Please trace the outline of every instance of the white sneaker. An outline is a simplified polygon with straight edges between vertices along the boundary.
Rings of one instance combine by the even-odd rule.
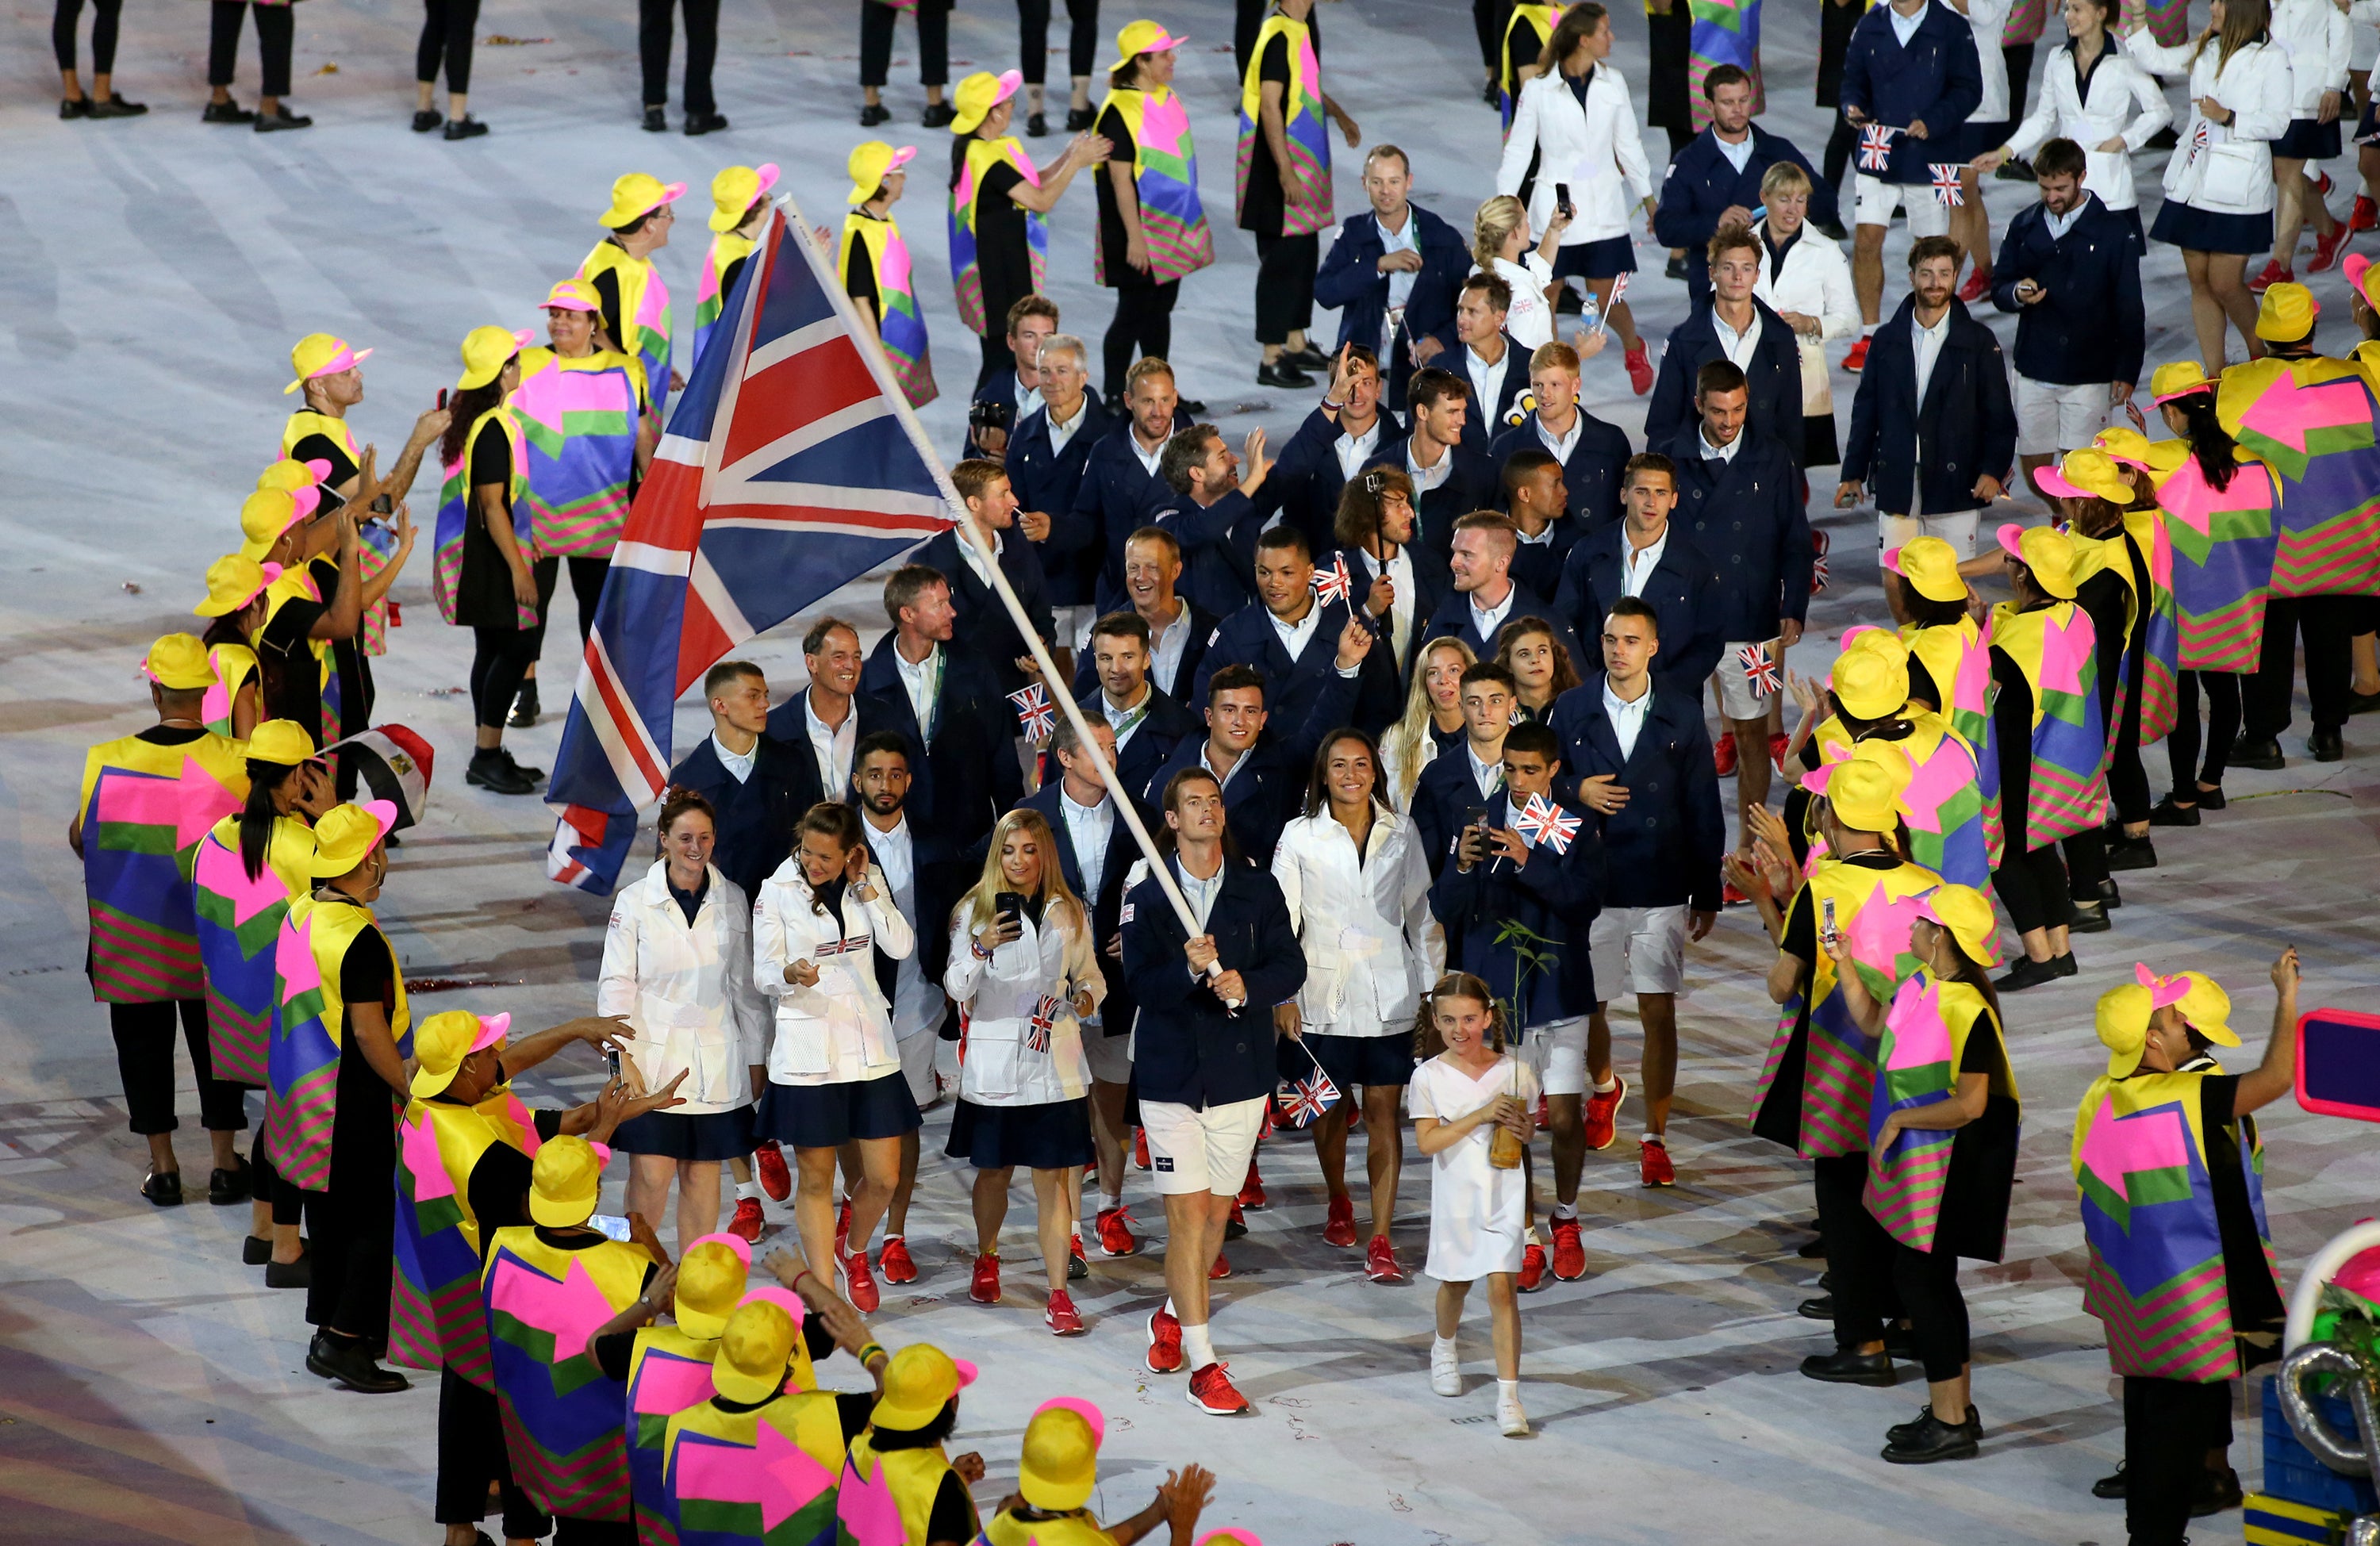
[[[1430,1383],[1433,1392],[1441,1396],[1460,1396],[1463,1393],[1459,1351],[1453,1342],[1434,1342],[1431,1353]]]
[[[1531,1432],[1530,1425],[1517,1395],[1500,1397],[1498,1405],[1498,1419],[1503,1436],[1513,1438],[1529,1436]]]

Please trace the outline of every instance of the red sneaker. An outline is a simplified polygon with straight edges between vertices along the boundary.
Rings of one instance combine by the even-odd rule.
[[[1713,741],[1713,749],[1715,770],[1718,777],[1729,777],[1736,772],[1739,759],[1736,743],[1731,733],[1723,731]]]
[[[2316,185],[2316,192],[2319,197],[2325,198],[2335,189],[2335,183],[2326,170],[2318,173],[2318,181]]]
[[[1531,1239],[1524,1246],[1524,1260],[1516,1286],[1519,1292],[1531,1293],[1540,1290],[1544,1286],[1547,1268],[1547,1256],[1542,1245]]]
[[[1097,1214],[1096,1230],[1102,1254],[1111,1257],[1125,1257],[1136,1254],[1140,1244],[1130,1228],[1127,1210],[1123,1204],[1103,1209]]]
[[[1722,906],[1729,907],[1748,904],[1751,900],[1749,894],[1743,891],[1730,880],[1723,885]]]
[[[1183,1366],[1182,1328],[1176,1317],[1161,1306],[1151,1316],[1148,1324],[1148,1348],[1145,1358],[1145,1367],[1153,1373],[1165,1374],[1180,1371]]]
[[[1067,1274],[1070,1281],[1087,1279],[1088,1275],[1087,1261],[1080,1235],[1078,1231],[1070,1238],[1070,1256]]]
[[[1584,1103],[1584,1135],[1587,1147],[1598,1151],[1610,1147],[1616,1139],[1616,1114],[1628,1091],[1626,1081],[1615,1073],[1613,1089],[1607,1093],[1589,1090]]]
[[[1863,370],[1868,355],[1870,339],[1866,334],[1858,339],[1848,352],[1843,363],[1843,368],[1849,373],[1858,373]]]
[[[1082,1335],[1087,1328],[1082,1317],[1066,1291],[1062,1289],[1051,1292],[1045,1311],[1045,1323],[1056,1336]]]
[[[1356,1245],[1351,1197],[1335,1197],[1329,1200],[1326,1223],[1322,1232],[1325,1242],[1336,1247],[1346,1248]]]
[[[1772,732],[1768,740],[1768,753],[1771,763],[1780,775],[1785,772],[1790,739],[1784,732]]]
[[[1582,1227],[1577,1219],[1557,1219],[1551,1221],[1550,1229],[1554,1242],[1552,1256],[1552,1274],[1556,1279],[1566,1282],[1581,1280],[1586,1274],[1586,1263],[1581,1237]]]
[[[2260,294],[2274,284],[2294,282],[2293,272],[2276,260],[2269,260],[2265,268],[2248,281],[2247,287],[2251,292]]]
[[[2329,236],[2317,236],[2315,255],[2309,265],[2310,272],[2326,272],[2336,266],[2339,251],[2346,244],[2351,233],[2348,225],[2342,223],[2335,226]]]
[[[1367,1242],[1366,1252],[1366,1274],[1370,1282],[1385,1284],[1401,1284],[1408,1281],[1408,1275],[1398,1262],[1390,1239],[1385,1236],[1375,1236]]]
[[[845,1280],[844,1296],[854,1308],[865,1313],[872,1313],[880,1308],[880,1297],[866,1256],[859,1251],[846,1254],[839,1253],[840,1274]]]
[[[1208,1415],[1232,1416],[1247,1414],[1252,1407],[1229,1381],[1225,1363],[1217,1360],[1193,1372],[1186,1394],[1189,1403]]]
[[[847,1250],[852,1219],[851,1202],[846,1196],[841,1203],[837,1214],[835,1242],[839,1253]]]
[[[1236,1199],[1237,1203],[1244,1209],[1262,1210],[1268,1205],[1268,1198],[1256,1158],[1252,1156],[1244,1184]]]
[[[791,1196],[793,1179],[778,1141],[767,1141],[756,1144],[753,1154],[756,1177],[765,1193],[773,1201],[783,1202]]]
[[[1663,1141],[1649,1137],[1642,1141],[1640,1159],[1641,1185],[1647,1188],[1674,1186],[1675,1182],[1675,1170]]]
[[[1958,298],[1962,302],[1972,306],[1987,297],[1990,292],[1992,276],[1990,269],[1977,266],[1972,270],[1958,293]]]
[[[887,1236],[877,1258],[877,1269],[885,1284],[905,1285],[917,1281],[918,1274],[902,1236]]]
[[[1232,1275],[1232,1269],[1226,1255],[1219,1250],[1208,1275],[1210,1280],[1219,1280],[1228,1278]]]
[[[1000,1262],[996,1253],[982,1253],[978,1256],[973,1268],[968,1298],[979,1304],[997,1305],[1002,1296],[1000,1278]]]
[[[744,1198],[737,1201],[733,1217],[727,1227],[727,1232],[735,1235],[748,1242],[756,1242],[765,1228],[765,1216],[760,1204],[757,1199]]]
[[[2348,225],[2352,231],[2366,231],[2380,228],[2380,204],[2368,195],[2360,194],[2355,198]]]
[[[1625,352],[1623,356],[1623,364],[1635,395],[1646,395],[1655,385],[1656,372],[1649,360],[1647,346],[1641,337],[1635,347]]]
[[[1150,1170],[1150,1162],[1145,1128],[1134,1129],[1134,1164],[1136,1168],[1145,1171]]]

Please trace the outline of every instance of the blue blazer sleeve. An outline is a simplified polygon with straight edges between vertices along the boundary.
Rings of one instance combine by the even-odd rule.
[[[1777,574],[1780,590],[1780,616],[1805,622],[1810,598],[1814,552],[1808,519],[1794,478],[1779,477],[1777,481],[1772,525],[1778,534],[1773,573]]]
[[[1688,835],[1693,865],[1689,907],[1694,911],[1717,912],[1722,906],[1721,861],[1726,846],[1726,827],[1708,731],[1698,708],[1685,718],[1687,728],[1682,749],[1682,767],[1679,773],[1682,816]]]
[[[1564,562],[1553,605],[1562,622],[1569,627],[1573,637],[1582,643],[1592,636],[1599,645],[1601,615],[1587,576],[1589,538],[1584,538],[1573,547]]]
[[[1697,197],[1700,189],[1698,150],[1704,142],[1697,137],[1673,157],[1660,194],[1654,219],[1655,239],[1667,248],[1689,248],[1706,244],[1717,230],[1717,210],[1704,211]],[[1812,176],[1814,190],[1818,185],[1818,178]]]
[[[1186,937],[1160,885],[1152,877],[1133,889],[1126,898],[1135,916],[1123,927],[1124,972],[1135,1003],[1146,1010],[1179,1010],[1195,996],[1213,996],[1191,975],[1182,947]]]
[[[1954,125],[1962,127],[1980,103],[1982,93],[1980,64],[1972,30],[1961,22],[1949,49],[1949,68],[1941,94],[1919,117],[1928,128],[1929,137],[1941,135]]]
[[[1867,482],[1879,427],[1877,421],[1878,375],[1872,344],[1869,366],[1862,374],[1855,393],[1839,471],[1840,481]]]
[[[2003,237],[1994,270],[1991,295],[1996,308],[2002,312],[2021,316],[2025,308],[2016,296],[2015,290],[2019,281],[2034,276],[2027,259],[2028,247],[2024,237],[2028,218],[2028,211],[2011,221]]]
[[[2116,373],[2110,380],[2140,383],[2144,355],[2144,308],[2140,277],[2141,238],[2129,233],[2122,255],[2111,260],[2118,269],[2118,290]]]
[[[1725,648],[1724,627],[1720,619],[1715,576],[1706,563],[1697,565],[1689,585],[1691,609],[1695,621],[1695,634],[1682,666],[1673,666],[1671,670],[1691,673],[1685,679],[1699,682],[1707,679],[1716,669]]]
[[[1376,264],[1383,250],[1369,211],[1345,222],[1318,268],[1314,282],[1314,295],[1317,304],[1335,310],[1370,299],[1375,290],[1385,290],[1388,276],[1378,273]]]
[[[1846,115],[1854,110],[1872,118],[1874,89],[1869,77],[1870,51],[1875,27],[1888,26],[1872,10],[1861,18],[1846,49],[1838,91],[1840,107]],[[1822,184],[1823,179],[1813,178],[1814,187]]]
[[[2017,426],[2004,354],[1996,338],[1984,329],[1990,344],[1987,367],[1980,371],[1979,386],[1984,422],[1981,441],[1980,467],[2005,482],[2014,463]]]
[[[1566,920],[1598,911],[1603,889],[1604,858],[1597,823],[1589,813],[1565,852],[1557,854],[1544,843],[1530,851],[1529,861],[1519,869],[1519,883]]]
[[[1680,335],[1686,333],[1689,324],[1673,331],[1660,362],[1656,384],[1648,402],[1645,417],[1645,443],[1649,446],[1666,445],[1694,418],[1692,373],[1696,365],[1689,359],[1692,341]]]

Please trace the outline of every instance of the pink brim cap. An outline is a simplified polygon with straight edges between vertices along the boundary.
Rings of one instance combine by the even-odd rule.
[[[261,564],[261,582],[241,603],[241,609],[252,604],[259,596],[280,578],[285,567],[276,562],[265,562]]]
[[[2005,523],[1998,527],[1996,534],[1998,544],[2006,552],[2023,562],[2024,557],[2021,545],[2021,537],[2025,528],[2018,523]]]
[[[773,188],[780,177],[781,170],[777,163],[768,163],[755,168],[758,180],[756,197],[765,196]],[[895,165],[899,163],[896,158]]]
[[[797,1332],[804,1324],[807,1313],[806,1306],[797,1296],[778,1286],[765,1285],[750,1288],[739,1302],[739,1306],[758,1302],[773,1303],[787,1312]]]
[[[322,499],[321,486],[318,478],[318,484],[294,491],[291,496],[296,510],[292,525],[310,518],[320,506]]]
[[[2219,383],[2212,378],[2194,382],[2187,388],[2175,392],[2155,396],[2154,403],[2158,405],[2202,393],[2212,393]]]
[[[607,1166],[613,1151],[611,1145],[601,1142],[589,1141],[588,1145],[598,1160],[600,1167]]]
[[[1883,554],[1880,562],[1885,568],[1896,574],[1903,573],[1900,562],[1900,557],[1903,550],[1902,547],[1895,547],[1886,550]]]
[[[330,361],[307,376],[307,380],[343,371],[358,365],[376,351],[370,348],[357,351],[343,347]]]
[[[995,106],[1013,98],[1023,83],[1023,78],[1020,70],[1012,69],[1002,72],[997,79],[998,92],[990,105]]]
[[[885,169],[886,173],[903,168],[917,155],[917,147],[914,145],[896,148]]]
[[[962,1359],[953,1359],[953,1361],[957,1374],[959,1386],[963,1389],[974,1383],[978,1377],[979,1371],[978,1365],[971,1361]]]
[[[714,1233],[700,1237],[686,1245],[682,1255],[704,1244],[718,1244],[726,1246],[749,1270],[751,1252],[750,1244],[740,1237],[727,1233]]]
[[[2190,985],[2186,978],[2179,974],[2169,977],[2159,977],[2143,963],[2135,963],[2135,980],[2151,993],[2153,1009],[2165,1008],[2177,1003],[2187,995]]]
[[[511,1018],[509,1011],[494,1015],[480,1017],[480,1030],[466,1055],[489,1048],[504,1040],[508,1033]]]
[[[303,464],[313,477],[317,485],[324,481],[330,475],[333,469],[332,465],[327,459],[314,458],[307,461]]]
[[[1046,1401],[1034,1410],[1034,1417],[1051,1410],[1068,1410],[1081,1416],[1092,1430],[1095,1445],[1104,1443],[1104,1417],[1100,1407],[1085,1397],[1061,1396]]]
[[[1160,25],[1159,37],[1139,52],[1149,54],[1169,52],[1180,49],[1187,44],[1190,40],[1185,37],[1172,35]]]
[[[2036,482],[2043,490],[2061,498],[2090,499],[2097,497],[2064,478],[2055,465],[2045,465],[2034,474]]]
[[[379,839],[385,839],[389,832],[395,828],[400,815],[399,809],[395,803],[384,799],[359,803],[359,808],[371,816],[377,826]]]
[[[1929,900],[1922,897],[1918,902],[1918,915],[1950,933],[1963,950],[1966,941],[1958,938],[1956,930],[1934,910]],[[1994,936],[1985,943],[1985,957],[1977,963],[1988,968],[2000,963],[2001,952],[1996,932]]]
[[[662,206],[674,201],[686,193],[688,185],[681,182],[665,185],[660,196],[636,213],[631,219],[640,217]]]
[[[1840,643],[1847,650],[1862,636],[1870,634],[1886,632],[1879,625],[1866,624],[1856,624],[1845,629],[1840,636]]]

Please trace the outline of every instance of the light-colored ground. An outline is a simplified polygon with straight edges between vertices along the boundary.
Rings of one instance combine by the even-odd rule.
[[[288,343],[319,327],[378,348],[358,424],[385,448],[455,371],[455,344],[474,324],[532,322],[535,299],[585,251],[610,177],[636,166],[701,187],[729,161],[777,160],[815,220],[840,208],[856,45],[849,6],[730,6],[718,81],[735,130],[704,142],[639,135],[630,7],[491,4],[482,30],[532,42],[481,48],[474,105],[497,132],[461,148],[404,132],[414,12],[383,0],[341,0],[300,10],[297,103],[320,127],[273,139],[202,126],[203,10],[132,8],[118,83],[156,110],[140,122],[58,125],[34,6],[0,44],[12,105],[0,110],[0,1488],[12,1541],[429,1541],[432,1392],[372,1400],[333,1392],[301,1370],[300,1304],[236,1264],[243,1210],[154,1212],[133,1195],[140,1146],[126,1133],[103,1017],[83,989],[79,876],[61,841],[81,746],[138,727],[136,657],[157,632],[184,625],[203,564],[232,544],[237,498],[277,440]],[[1812,1384],[1792,1368],[1825,1335],[1792,1313],[1815,1272],[1791,1253],[1810,1214],[1804,1172],[1741,1125],[1771,1011],[1756,992],[1766,948],[1750,915],[1731,912],[1691,960],[1674,1192],[1639,1191],[1625,1141],[1589,1167],[1590,1279],[1525,1300],[1527,1443],[1496,1437],[1481,1322],[1468,1333],[1470,1392],[1451,1402],[1427,1394],[1427,1288],[1378,1289],[1318,1238],[1322,1195],[1311,1158],[1285,1141],[1265,1154],[1275,1203],[1233,1250],[1217,1339],[1259,1416],[1210,1422],[1137,1369],[1158,1261],[1098,1262],[1079,1298],[1092,1335],[1060,1344],[1043,1335],[1020,1197],[1005,1307],[965,1301],[965,1177],[937,1156],[946,1112],[929,1117],[929,1166],[911,1235],[926,1277],[878,1318],[888,1341],[934,1337],[988,1369],[965,1402],[961,1441],[989,1457],[988,1501],[1012,1479],[1020,1422],[1049,1394],[1086,1393],[1111,1411],[1102,1507],[1129,1513],[1166,1467],[1196,1458],[1223,1477],[1214,1520],[1253,1526],[1275,1542],[1832,1541],[2087,1542],[2118,1539],[2120,1516],[2083,1490],[2120,1452],[2104,1359],[2074,1280],[2082,1247],[2064,1162],[2071,1109],[2096,1060],[2088,1006],[2136,960],[2211,970],[2232,988],[2252,1045],[2270,1009],[2263,966],[2285,940],[2305,951],[2309,1004],[2367,1005],[2374,980],[2369,762],[2232,777],[2234,809],[2199,831],[2161,836],[2164,868],[2130,877],[2116,935],[2082,940],[2083,976],[2010,1002],[2028,1130],[2007,1263],[1970,1271],[1985,1458],[1918,1472],[1880,1463],[1881,1434],[1918,1396]],[[425,1000],[551,1021],[589,1007],[606,904],[543,881],[544,810],[466,790],[468,642],[437,623],[423,558],[400,591],[408,618],[382,670],[382,715],[429,734],[443,759],[431,816],[400,851],[382,911],[409,975],[478,984]],[[1334,91],[1368,129],[1414,151],[1423,200],[1462,225],[1488,187],[1495,139],[1463,9],[1365,0],[1327,11]],[[1284,439],[1305,405],[1254,387],[1245,329],[1251,245],[1220,231],[1221,266],[1191,281],[1176,331],[1184,382],[1232,432],[1260,422]],[[2285,1263],[2372,1208],[2380,1172],[2366,1131],[2281,1111],[2270,1124],[2269,1201]],[[1183,61],[1211,207],[1229,207],[1229,13],[1203,0],[1163,14],[1196,41]],[[1865,514],[1828,515],[1838,554],[1796,669],[1819,670],[1841,627],[1879,614]],[[1770,117],[1815,155],[1825,136],[1809,101],[1813,17],[1779,6],[1767,16]],[[1109,308],[1087,284],[1090,201],[1077,192],[1057,218],[1053,285],[1076,330],[1096,335]],[[947,390],[927,420],[949,451],[973,363],[941,284],[923,286]],[[2148,265],[2152,362],[2187,348],[2179,264],[2161,248]],[[1004,7],[987,3],[954,18],[957,68],[1006,64],[1015,46]],[[903,210],[924,275],[941,272],[941,221],[925,178]],[[1610,356],[1589,368],[1595,408],[1636,432],[1642,413]],[[1638,314],[1656,337],[1684,314],[1648,247]],[[691,218],[663,261],[689,308],[703,235]],[[1420,1259],[1427,1174],[1409,1162],[1399,1240]],[[787,630],[753,646],[784,691],[799,674]],[[533,1082],[540,1099],[583,1098],[594,1071],[581,1063]],[[891,100],[910,127],[918,103],[906,33]],[[553,720],[516,739],[524,761],[551,762]],[[1621,66],[1638,75],[1642,30],[1623,7]],[[2324,340],[2343,348],[2345,304],[2333,283]],[[863,586],[837,600],[848,616],[878,616]],[[2004,220],[2025,190],[1995,184],[1990,203]],[[204,1148],[186,1126],[182,1162],[201,1174]],[[557,642],[548,704],[570,674]],[[2236,1454],[2253,1482],[2253,1421]],[[1342,163],[1342,212],[1359,197]]]

